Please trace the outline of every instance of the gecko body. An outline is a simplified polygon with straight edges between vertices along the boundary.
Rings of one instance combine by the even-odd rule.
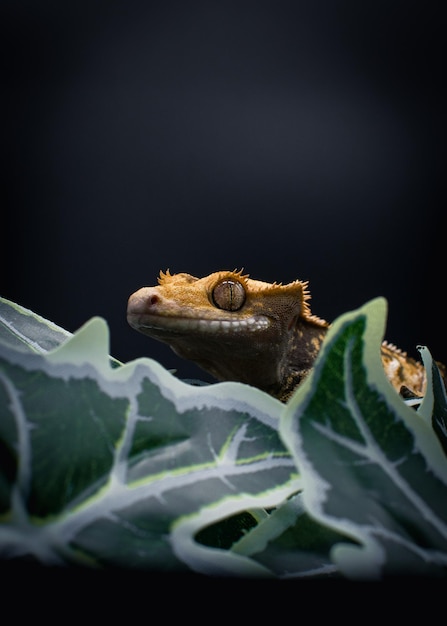
[[[148,336],[168,344],[181,357],[192,361],[219,381],[238,381],[257,387],[284,402],[311,370],[330,325],[327,321],[312,314],[309,305],[310,295],[307,282],[297,280],[287,284],[269,283],[252,279],[241,271],[219,271],[202,278],[197,278],[186,273],[171,274],[167,272],[160,272],[157,286],[141,288],[129,297],[127,311],[127,319],[131,327]],[[397,392],[404,396],[422,396],[425,390],[425,371],[422,364],[391,344],[383,342],[381,350],[382,361],[386,375]]]

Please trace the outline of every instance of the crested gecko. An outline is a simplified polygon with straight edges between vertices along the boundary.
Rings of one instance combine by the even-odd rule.
[[[148,336],[168,344],[179,356],[192,361],[219,381],[238,381],[257,387],[284,402],[311,370],[330,324],[310,312],[308,283],[297,280],[288,284],[269,283],[252,279],[241,271],[219,271],[202,278],[197,278],[186,273],[172,274],[168,271],[160,273],[157,286],[141,288],[128,298],[127,319],[131,327]],[[425,371],[423,365],[390,343],[382,342],[381,355],[386,375],[393,387],[404,397],[420,397],[425,392]],[[445,368],[439,364],[442,369],[445,378]]]

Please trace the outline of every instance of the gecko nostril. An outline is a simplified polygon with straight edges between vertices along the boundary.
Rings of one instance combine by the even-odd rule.
[[[148,299],[148,303],[151,307],[152,306],[158,303],[159,299],[159,298],[157,295],[153,294],[154,295],[150,295]]]

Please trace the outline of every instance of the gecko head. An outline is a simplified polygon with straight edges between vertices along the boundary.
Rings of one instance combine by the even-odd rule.
[[[129,297],[127,312],[127,320],[131,327],[148,336],[168,344],[180,356],[196,363],[219,380],[234,380],[247,383],[268,390],[279,384],[286,348],[300,318],[312,317],[308,305],[307,283],[297,281],[284,285],[253,280],[239,271],[220,271],[203,278],[197,278],[185,273],[171,275],[169,271],[160,275],[157,286],[141,288]]]

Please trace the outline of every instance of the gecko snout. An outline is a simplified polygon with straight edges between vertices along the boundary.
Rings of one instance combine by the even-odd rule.
[[[139,315],[156,312],[154,310],[161,299],[159,294],[156,292],[156,288],[145,287],[132,294],[129,298],[127,309],[127,315]]]

